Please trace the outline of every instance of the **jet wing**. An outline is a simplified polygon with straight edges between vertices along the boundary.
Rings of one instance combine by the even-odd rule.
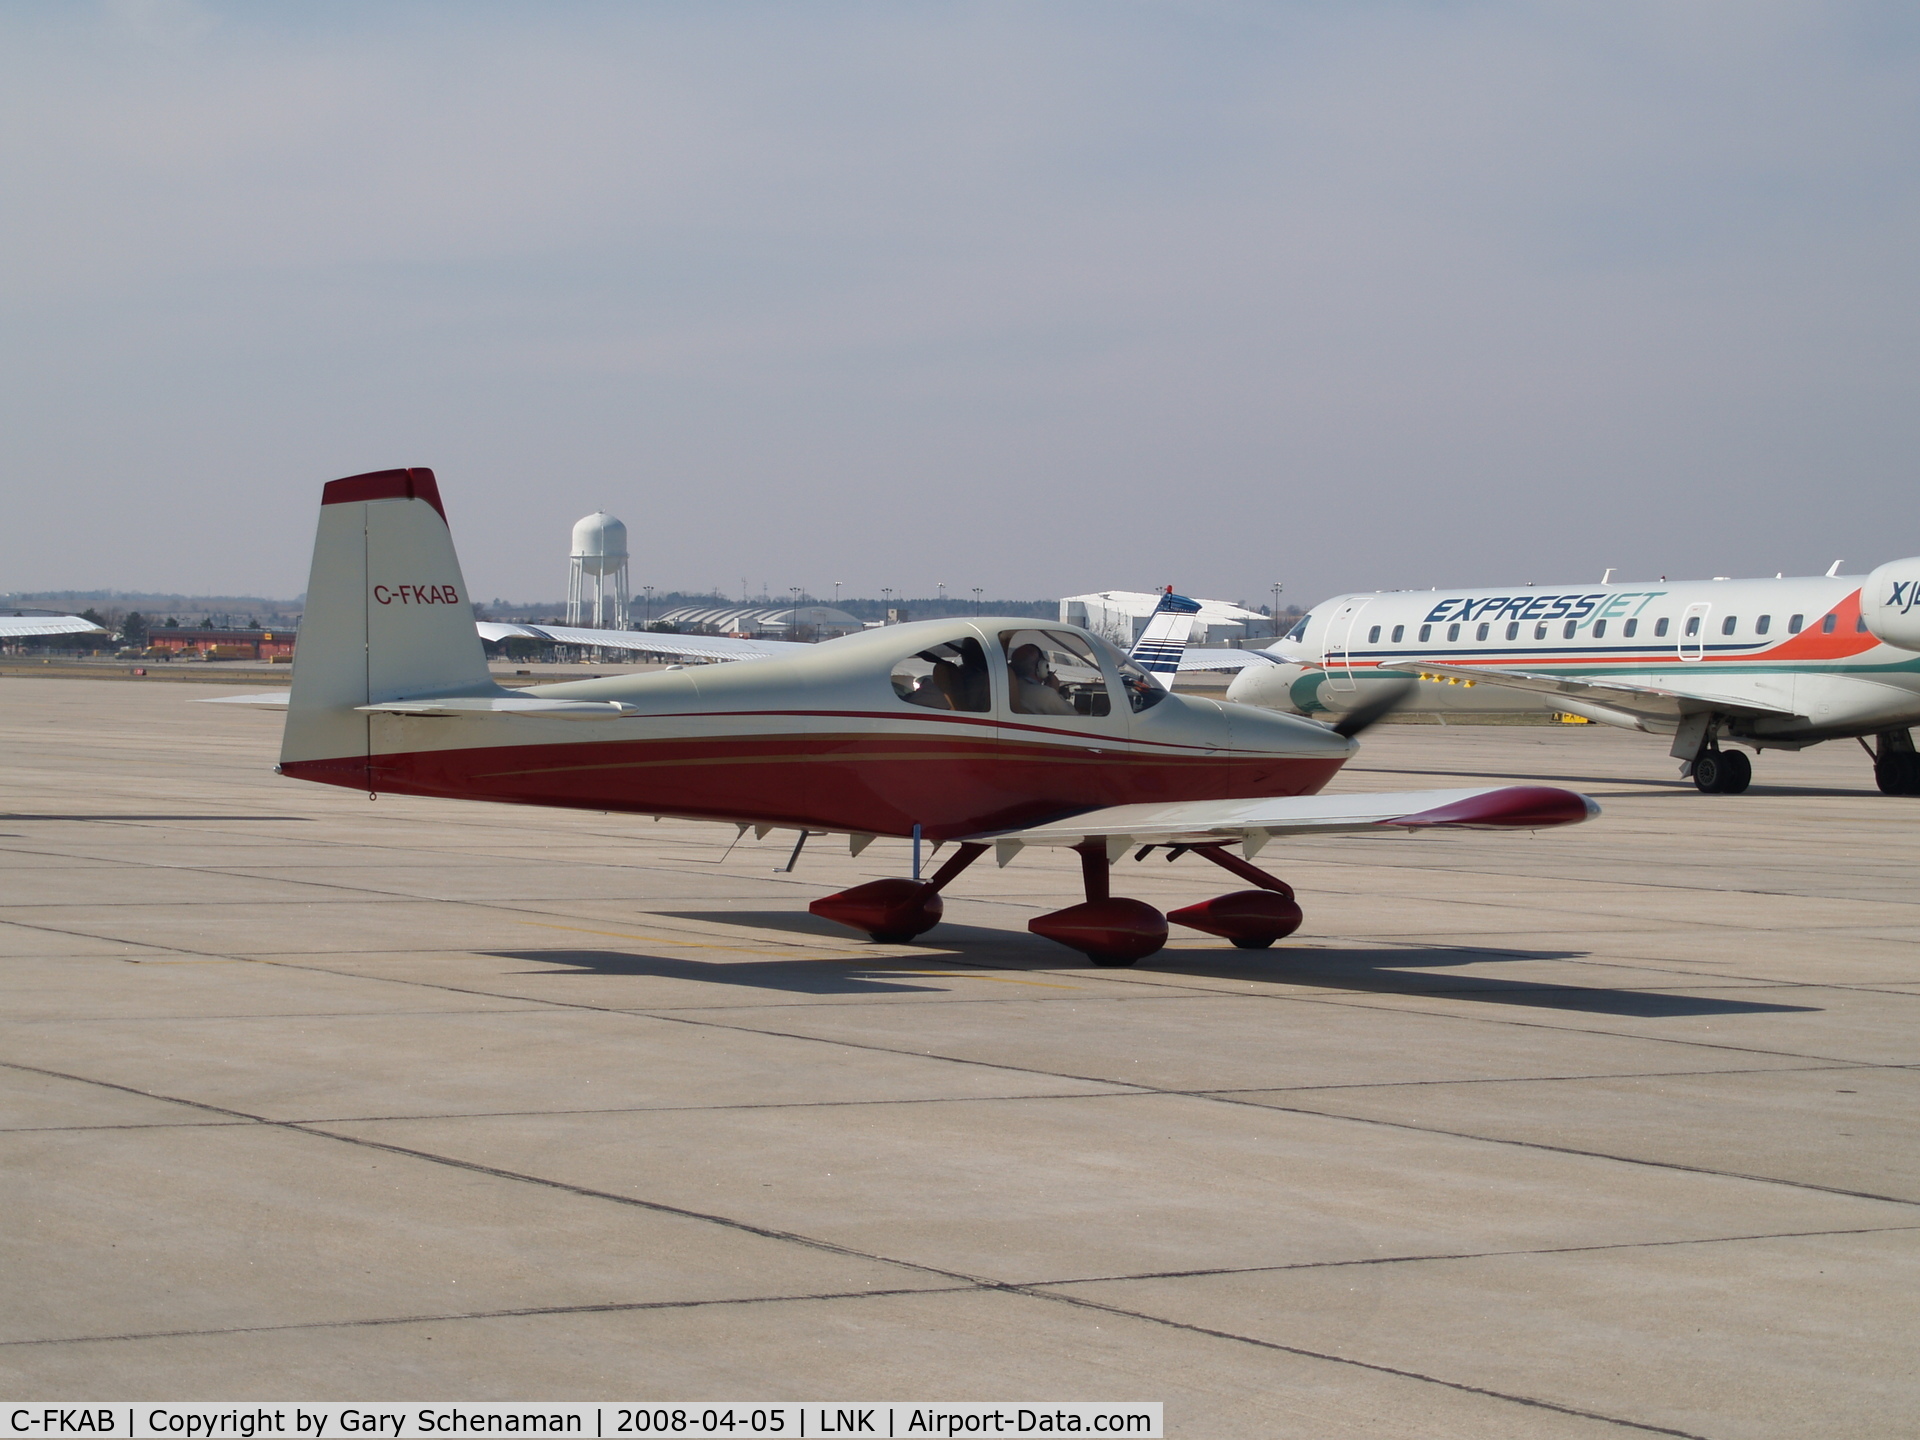
[[[1639,684],[1507,669],[1493,666],[1468,666],[1412,660],[1384,663],[1378,668],[1426,676],[1455,678],[1503,688],[1588,702],[1649,719],[1674,720],[1689,714],[1709,712],[1746,717],[1790,717],[1796,712],[1745,698],[1740,699]]]
[[[1110,858],[1135,844],[1242,844],[1250,859],[1269,839],[1340,833],[1380,833],[1427,828],[1536,829],[1581,822],[1599,813],[1598,804],[1575,792],[1544,786],[1510,786],[1416,791],[1123,805],[1086,812],[1044,825],[968,837],[971,843],[994,843],[1003,865],[1024,845],[1075,847],[1092,839],[1105,842]]]
[[[650,654],[729,661],[766,658],[797,653],[813,648],[800,642],[735,639],[731,637],[683,635],[644,631],[614,631],[568,627],[479,622],[475,627],[483,640],[496,641],[511,638],[532,638],[553,643],[615,649]]]
[[[14,616],[0,618],[0,638],[18,638],[85,633],[107,633],[104,628],[79,616],[47,617]]]

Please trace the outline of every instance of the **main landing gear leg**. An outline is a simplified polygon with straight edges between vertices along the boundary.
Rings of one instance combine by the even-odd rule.
[[[1169,913],[1169,921],[1228,939],[1236,948],[1261,949],[1296,931],[1304,918],[1289,885],[1230,852],[1225,844],[1191,846],[1195,853],[1260,888],[1230,893]]]
[[[1878,787],[1883,793],[1902,796],[1920,795],[1920,755],[1916,750],[1911,731],[1906,728],[1880,732],[1875,738],[1874,763],[1875,776]]]
[[[1167,918],[1144,902],[1111,896],[1108,851],[1105,837],[1090,837],[1074,848],[1079,855],[1086,898],[1083,903],[1031,919],[1028,930],[1084,953],[1094,964],[1105,967],[1128,966],[1163,947],[1168,936]]]
[[[871,939],[883,943],[906,943],[936,926],[945,908],[939,892],[991,847],[966,842],[940,869],[930,882],[889,877],[814,900],[809,907],[811,913],[868,934]]]
[[[1751,763],[1745,752],[1734,750],[1722,751],[1718,744],[1719,716],[1694,716],[1687,719],[1676,739],[1675,754],[1682,754],[1685,740],[1697,734],[1698,739],[1689,770],[1697,788],[1703,793],[1728,794],[1742,793],[1750,786],[1752,775]]]

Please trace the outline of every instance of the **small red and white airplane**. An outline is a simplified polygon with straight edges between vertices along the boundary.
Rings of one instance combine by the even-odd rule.
[[[1291,933],[1302,921],[1290,886],[1248,863],[1271,838],[1443,828],[1537,829],[1584,821],[1599,807],[1569,790],[1526,786],[1327,796],[1317,794],[1357,749],[1352,736],[1377,717],[1357,713],[1338,726],[1170,692],[1107,642],[1077,627],[1022,618],[946,619],[878,628],[754,661],[505,689],[490,676],[432,471],[410,468],[349,477],[326,484],[290,695],[227,699],[286,707],[280,774],[354,789],[727,821],[746,828],[846,835],[854,855],[879,835],[914,840],[915,876],[876,880],[813,902],[812,912],[887,942],[907,941],[939,923],[942,889],[989,850],[1004,865],[1026,846],[1070,847],[1081,857],[1085,902],[1034,919],[1028,928],[1110,966],[1129,964],[1164,945],[1170,920],[1255,949]],[[1253,886],[1163,915],[1146,903],[1110,895],[1109,866],[1136,846],[1197,855]],[[920,841],[958,846],[930,879],[919,875]]]

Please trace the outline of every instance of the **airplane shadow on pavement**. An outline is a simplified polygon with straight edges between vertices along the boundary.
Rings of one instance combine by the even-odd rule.
[[[1446,972],[1491,963],[1583,960],[1586,952],[1442,946],[1362,949],[1284,947],[1262,952],[1182,948],[1163,951],[1130,968],[1098,970],[1047,941],[1016,932],[944,924],[907,953],[876,954],[874,958],[682,959],[624,951],[579,949],[490,951],[495,956],[566,968],[558,974],[648,976],[809,995],[847,995],[947,991],[952,987],[923,972],[961,967],[987,972],[1077,972],[1114,980],[1147,973],[1168,981],[1186,976],[1304,986],[1333,991],[1454,999],[1538,1009],[1647,1019],[1807,1012],[1819,1007],[1665,991],[1648,991]],[[701,912],[681,917],[842,937],[852,949],[866,942],[812,916],[759,912]]]
[[[1285,948],[1249,953],[1184,950],[1158,953],[1134,967],[1170,977],[1188,974],[1217,979],[1260,980],[1339,991],[1468,1000],[1540,1009],[1639,1018],[1673,1018],[1812,1011],[1818,1006],[1740,1000],[1674,991],[1651,991],[1446,972],[1462,966],[1504,962],[1585,960],[1586,952],[1433,946],[1377,949]]]
[[[481,952],[501,958],[533,962],[545,968],[520,973],[606,977],[611,976],[651,977],[811,995],[851,995],[916,992],[945,993],[947,985],[911,982],[892,976],[892,971],[925,968],[915,957],[884,957],[871,964],[862,961],[800,959],[715,961],[680,959],[620,951],[579,949],[575,950],[506,950]]]

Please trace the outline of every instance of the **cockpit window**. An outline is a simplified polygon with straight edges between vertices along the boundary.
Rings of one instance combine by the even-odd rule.
[[[1025,629],[1000,633],[1009,669],[1010,709],[1017,714],[1101,717],[1111,713],[1111,698],[1098,660],[1084,638],[1063,632]]]
[[[1285,637],[1289,641],[1304,641],[1309,623],[1312,617],[1308,615],[1302,618]]]
[[[1134,714],[1145,711],[1165,699],[1168,691],[1134,661],[1116,649],[1108,647],[1107,654],[1119,674],[1122,689]]]
[[[990,709],[990,686],[984,648],[977,639],[969,637],[931,647],[902,659],[892,668],[891,681],[897,696],[907,703],[937,710],[984,712]]]

